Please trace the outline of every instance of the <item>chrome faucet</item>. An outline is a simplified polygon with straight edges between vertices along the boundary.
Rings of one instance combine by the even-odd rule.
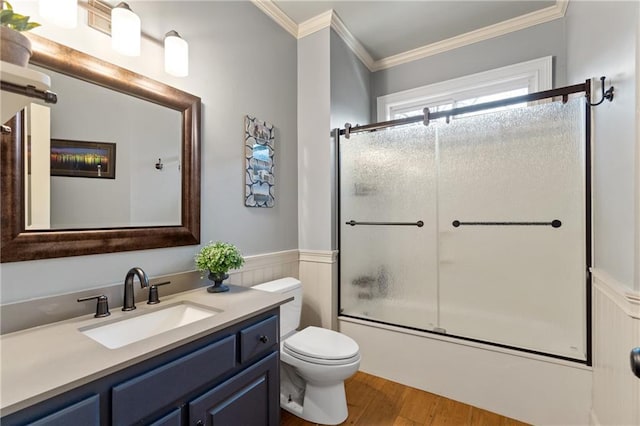
[[[134,298],[134,292],[133,287],[134,277],[137,276],[140,282],[141,288],[149,287],[149,281],[147,276],[145,272],[139,267],[134,267],[129,270],[125,278],[124,285],[124,301],[122,310],[125,311],[135,310],[136,308]]]

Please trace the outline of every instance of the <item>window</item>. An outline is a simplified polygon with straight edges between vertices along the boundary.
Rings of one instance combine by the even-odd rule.
[[[552,56],[542,58],[484,72],[387,95],[378,98],[378,121],[384,121],[423,114],[423,108],[428,107],[432,112],[449,110],[455,108],[509,98],[552,88]],[[512,105],[500,109],[520,107],[518,105]],[[467,114],[465,116],[488,112],[486,111]]]

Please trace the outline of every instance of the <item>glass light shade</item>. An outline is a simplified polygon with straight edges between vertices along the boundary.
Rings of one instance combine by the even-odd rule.
[[[141,24],[140,19],[129,7],[126,3],[121,3],[111,10],[111,26],[112,48],[123,55],[130,56],[140,56]]]
[[[176,77],[186,77],[188,74],[189,49],[188,44],[176,31],[171,31],[166,34],[164,41],[164,60],[165,72]]]
[[[77,0],[39,0],[39,14],[42,19],[63,28],[75,28],[77,25],[77,11],[78,9]]]

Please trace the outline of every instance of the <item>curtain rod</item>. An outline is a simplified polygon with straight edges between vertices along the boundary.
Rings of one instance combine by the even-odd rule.
[[[595,104],[591,104],[590,100],[591,94],[591,79],[587,79],[585,83],[568,86],[529,94],[491,102],[457,108],[446,111],[429,112],[428,108],[424,108],[424,114],[415,116],[359,126],[351,126],[349,122],[345,124],[345,128],[339,130],[339,135],[345,135],[348,139],[350,134],[360,132],[373,131],[390,127],[420,122],[428,125],[430,120],[442,118],[448,119],[454,116],[493,108],[557,97],[562,97],[563,102],[567,101],[569,95],[577,93],[584,92],[589,105],[592,106],[599,105],[605,99],[611,101],[613,98],[613,87],[610,87],[605,93],[604,84],[605,77],[601,77],[602,85],[602,93],[603,99]]]

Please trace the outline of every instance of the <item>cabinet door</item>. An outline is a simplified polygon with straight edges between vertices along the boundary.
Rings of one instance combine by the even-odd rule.
[[[227,381],[215,387],[203,395],[189,403],[189,424],[195,426],[222,426],[229,425],[234,426],[241,425],[246,426],[279,425],[280,419],[279,394],[279,361],[278,352],[274,352],[268,356]]]

